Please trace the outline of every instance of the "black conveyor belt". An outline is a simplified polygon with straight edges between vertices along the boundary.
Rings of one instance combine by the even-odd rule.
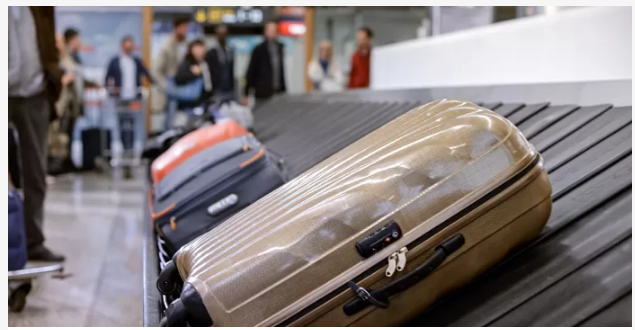
[[[283,97],[268,103],[255,112],[255,134],[270,149],[284,157],[289,169],[288,174],[293,178],[360,138],[416,106],[440,97],[455,97],[475,101],[506,117],[517,125],[542,154],[552,183],[554,203],[550,220],[539,238],[509,255],[506,259],[463,288],[449,294],[408,324],[415,326],[630,326],[631,322],[632,180],[632,108],[623,104],[612,106],[612,100],[625,97],[609,97],[597,103],[584,103],[579,89],[593,94],[594,86],[573,86],[565,84],[559,89],[558,84],[547,88],[530,86],[525,89],[532,95],[526,105],[517,95],[514,102],[498,102],[495,97],[497,88],[470,88],[393,92],[374,93],[367,101],[358,93],[341,93],[331,97],[312,94]],[[153,235],[149,229],[147,249],[153,249],[154,258],[146,256],[144,322],[146,326],[157,325],[160,305],[154,287],[157,264]],[[554,103],[548,94],[542,101],[537,101],[536,91],[552,91],[560,102]],[[498,88],[505,91],[499,100],[511,92],[522,95],[522,87]],[[613,90],[616,82],[595,88],[602,91]],[[567,91],[574,95],[567,99]],[[488,95],[478,100],[477,95]],[[594,94],[594,100],[602,98]]]

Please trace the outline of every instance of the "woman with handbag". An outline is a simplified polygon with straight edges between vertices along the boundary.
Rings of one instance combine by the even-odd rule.
[[[197,40],[190,43],[188,47],[188,51],[183,61],[178,67],[176,75],[174,79],[177,89],[184,87],[190,87],[198,89],[196,92],[198,97],[191,97],[187,100],[179,99],[179,108],[184,109],[196,107],[209,100],[212,95],[212,80],[208,64],[205,60],[206,50],[205,44],[201,40]]]

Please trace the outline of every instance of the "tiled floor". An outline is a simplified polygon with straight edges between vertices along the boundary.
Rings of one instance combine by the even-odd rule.
[[[54,250],[65,254],[67,258],[65,270],[70,276],[64,279],[54,279],[49,276],[36,279],[25,308],[21,313],[9,313],[9,326],[142,326],[142,218],[144,194],[143,173],[139,172],[133,180],[113,180],[110,174],[90,174],[72,175],[58,179],[49,187],[46,205],[45,231],[48,245]]]

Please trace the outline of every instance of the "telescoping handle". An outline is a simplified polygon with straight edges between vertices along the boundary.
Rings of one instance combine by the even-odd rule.
[[[436,247],[432,256],[428,258],[425,262],[416,268],[410,273],[376,290],[368,290],[350,281],[348,286],[356,293],[357,297],[344,306],[344,313],[349,316],[353,315],[362,310],[368,306],[373,305],[379,308],[386,308],[390,305],[388,298],[396,294],[404,291],[416,284],[431,274],[437,268],[438,268],[449,255],[457,251],[465,242],[464,238],[459,232]]]

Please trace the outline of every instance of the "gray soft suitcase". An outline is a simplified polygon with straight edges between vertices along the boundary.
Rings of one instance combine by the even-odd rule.
[[[173,170],[153,187],[151,214],[157,231],[167,241],[169,252],[173,253],[183,245],[214,227],[224,220],[251,204],[285,182],[281,160],[266,151],[264,146],[253,135],[246,135],[219,143],[196,154]]]

